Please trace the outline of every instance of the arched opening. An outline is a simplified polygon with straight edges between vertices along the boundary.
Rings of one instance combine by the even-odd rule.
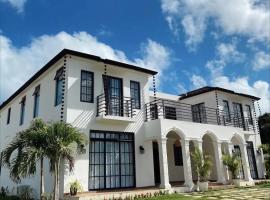
[[[218,180],[216,159],[215,158],[215,152],[214,143],[216,142],[213,136],[209,134],[205,134],[202,139],[203,143],[202,141],[203,154],[205,155],[209,155],[211,159],[212,163],[212,167],[209,179],[211,181],[216,181]]]
[[[167,135],[167,151],[168,167],[169,177],[169,181],[171,184],[172,185],[182,185],[184,182],[184,170],[183,166],[182,147],[182,142],[183,138],[180,137],[176,132],[172,131],[170,131]]]
[[[240,145],[243,144],[243,140],[242,139],[239,135],[235,134],[231,139],[231,141],[230,141],[233,145],[232,153],[237,155],[241,162],[241,165],[239,173],[240,179],[244,179],[245,178],[243,164],[242,158],[242,154],[241,150]]]

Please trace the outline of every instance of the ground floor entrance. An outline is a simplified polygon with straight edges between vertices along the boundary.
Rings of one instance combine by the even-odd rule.
[[[134,146],[134,133],[120,132],[102,131],[90,130],[90,145],[89,154],[90,158],[89,175],[89,190],[111,189],[120,188],[126,188],[135,187],[135,169]]]

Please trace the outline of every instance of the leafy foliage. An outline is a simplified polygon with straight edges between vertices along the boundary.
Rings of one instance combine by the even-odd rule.
[[[261,139],[263,144],[269,144],[270,146],[270,113],[265,113],[265,114],[259,117],[258,121],[260,133]]]
[[[193,159],[196,170],[197,175],[198,177],[198,181],[204,182],[208,181],[210,174],[212,166],[212,164],[211,157],[208,155],[202,155],[204,154],[200,151],[199,147],[195,146],[195,150],[191,154],[192,159]]]
[[[268,155],[268,157],[265,157],[265,162],[266,174],[267,178],[270,178],[270,144],[264,144],[260,146],[263,150],[263,153]]]
[[[229,171],[231,171],[233,178],[234,179],[235,179],[239,178],[239,174],[241,165],[241,162],[237,154],[233,154],[232,156],[228,154],[224,154],[226,155],[223,155],[222,160],[223,158],[223,164],[227,166]]]

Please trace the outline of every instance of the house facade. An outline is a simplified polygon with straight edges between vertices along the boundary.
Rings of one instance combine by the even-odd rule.
[[[258,128],[254,104],[259,98],[246,94],[242,94],[221,88],[213,87],[206,87],[183,94],[179,96],[155,92],[155,80],[153,81],[154,93],[148,89],[153,86],[151,82],[157,72],[132,65],[118,62],[83,53],[65,49],[57,55],[0,106],[0,152],[19,131],[27,128],[34,118],[41,118],[46,121],[57,121],[61,120],[71,124],[85,134],[89,140],[87,147],[80,147],[76,154],[75,170],[68,173],[63,162],[60,185],[61,193],[69,192],[69,183],[77,179],[82,184],[85,191],[154,186],[169,189],[177,183],[190,190],[194,187],[193,181],[197,179],[190,155],[196,145],[205,153],[211,156],[213,164],[210,180],[216,182],[226,184],[231,178],[226,168],[222,162],[222,155],[226,153],[239,153],[242,165],[239,176],[251,186],[254,179],[264,178],[263,155],[258,147],[261,143]],[[0,186],[9,187],[10,191],[18,186],[10,180],[8,169],[2,167],[0,173]],[[20,185],[30,185],[38,196],[39,188],[39,173],[35,176],[21,181]],[[52,190],[53,177],[45,170],[45,188],[48,193]],[[45,168],[47,168],[49,163],[45,162]]]

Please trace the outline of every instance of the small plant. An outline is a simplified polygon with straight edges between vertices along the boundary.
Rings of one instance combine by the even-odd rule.
[[[226,155],[223,155],[222,160],[223,158],[223,164],[227,166],[229,171],[232,173],[232,178],[235,179],[239,179],[239,174],[240,170],[241,162],[238,155],[237,154],[233,154],[232,156],[228,154],[224,154]]]
[[[79,192],[83,191],[83,188],[81,184],[78,180],[76,180],[70,183],[70,195],[74,196],[77,195],[78,190]]]
[[[17,189],[17,193],[21,200],[30,200],[34,199],[33,196],[33,189],[28,185],[20,185],[22,186],[18,186]]]
[[[4,188],[2,185],[0,192],[0,197],[6,197],[8,192],[8,187]]]

